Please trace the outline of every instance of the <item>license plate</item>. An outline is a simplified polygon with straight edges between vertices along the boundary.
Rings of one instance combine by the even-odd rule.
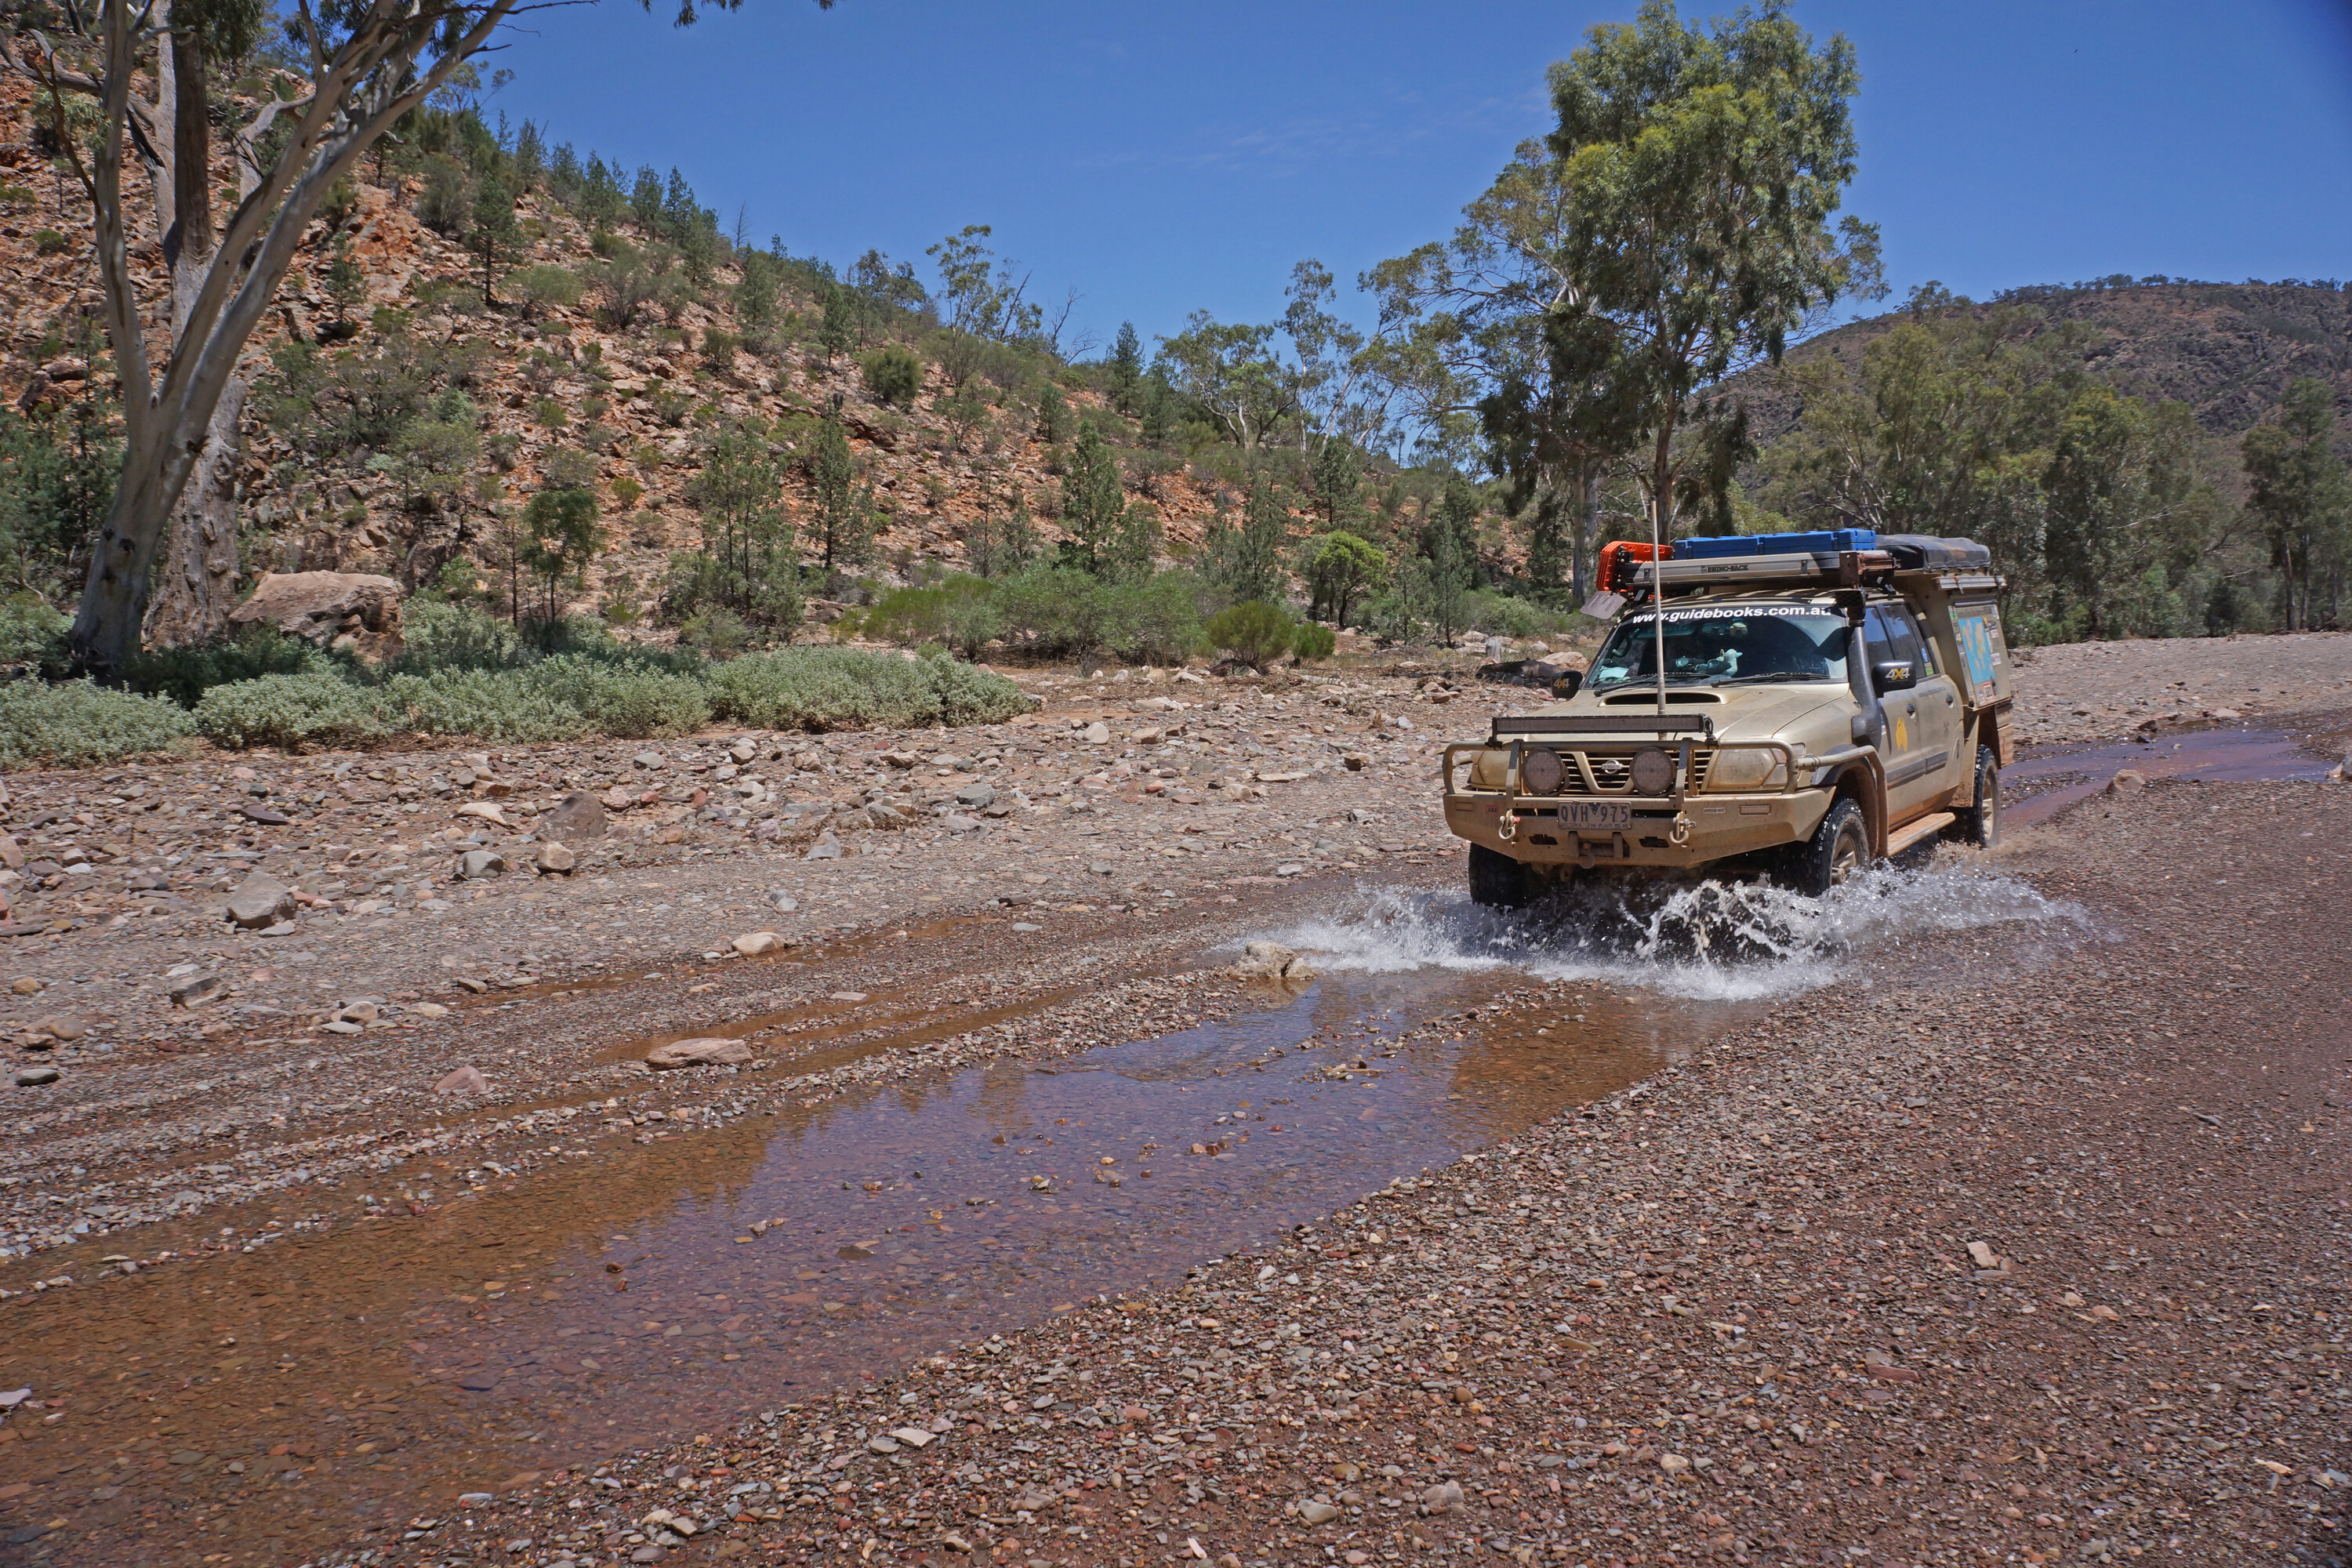
[[[1632,826],[1631,807],[1625,804],[1603,802],[1562,803],[1558,808],[1559,823],[1565,827],[1581,830],[1622,830]]]

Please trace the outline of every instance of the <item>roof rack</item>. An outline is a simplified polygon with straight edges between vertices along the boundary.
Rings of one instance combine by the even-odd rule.
[[[1633,564],[1631,575],[1634,585],[1666,589],[1727,584],[1759,586],[1792,584],[1814,587],[1854,587],[1867,576],[1880,576],[1896,570],[1895,559],[1885,551],[1849,551],[1751,555],[1705,556]]]

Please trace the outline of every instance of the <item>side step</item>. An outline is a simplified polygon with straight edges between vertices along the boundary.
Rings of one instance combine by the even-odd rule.
[[[1958,819],[1955,813],[1947,811],[1931,814],[1891,831],[1886,856],[1892,858],[1926,838],[1952,825]]]

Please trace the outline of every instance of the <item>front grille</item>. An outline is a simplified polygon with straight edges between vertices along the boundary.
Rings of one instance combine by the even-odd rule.
[[[1601,797],[1633,795],[1632,760],[1642,746],[1601,746],[1577,749],[1553,747],[1562,764],[1562,780],[1559,794],[1563,797]],[[1688,788],[1692,793],[1703,789],[1715,754],[1715,748],[1693,747]]]

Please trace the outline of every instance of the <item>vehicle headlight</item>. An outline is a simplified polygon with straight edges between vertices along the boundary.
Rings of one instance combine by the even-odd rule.
[[[1520,765],[1520,781],[1526,793],[1536,795],[1549,796],[1559,793],[1565,775],[1564,767],[1556,752],[1548,747],[1531,747],[1523,752]]]
[[[1760,747],[1730,747],[1718,750],[1708,770],[1706,787],[1710,793],[1784,788],[1789,779],[1787,755],[1778,749]]]
[[[1674,756],[1661,748],[1649,747],[1637,752],[1633,760],[1632,781],[1634,792],[1639,795],[1654,796],[1670,794],[1675,785],[1676,767]]]

